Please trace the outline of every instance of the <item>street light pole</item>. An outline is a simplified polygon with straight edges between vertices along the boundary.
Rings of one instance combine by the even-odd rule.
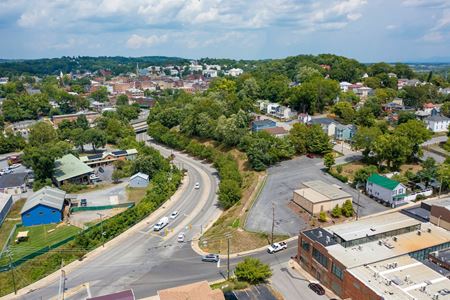
[[[228,237],[227,242],[227,249],[228,247],[227,254],[227,279],[229,282],[230,278],[230,237]]]
[[[102,247],[104,247],[104,237],[103,224],[102,220],[103,214],[99,213],[96,214],[100,216],[101,236],[102,234]]]

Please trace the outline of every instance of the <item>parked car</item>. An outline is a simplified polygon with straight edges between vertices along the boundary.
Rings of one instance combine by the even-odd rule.
[[[169,218],[165,217],[164,217],[160,219],[158,223],[155,224],[153,230],[155,231],[159,231],[169,224]]]
[[[1,170],[0,173],[2,175],[10,174],[13,173],[13,170],[6,168],[5,168]]]
[[[91,174],[89,178],[90,178],[91,181],[99,181],[100,180],[99,176],[98,176],[95,174]]]
[[[87,199],[81,199],[80,202],[80,206],[82,207],[86,207],[87,205]]]
[[[319,295],[323,295],[325,294],[325,290],[324,289],[320,284],[316,283],[311,283],[307,286],[317,294]]]
[[[199,189],[200,187],[200,186],[199,182],[196,182],[194,187],[195,189]]]
[[[181,243],[184,242],[185,238],[185,236],[184,232],[180,232],[182,233],[179,233],[177,240],[180,244]]]
[[[268,252],[272,254],[278,252],[282,250],[287,249],[287,243],[285,242],[278,242],[280,243],[275,243],[269,246],[267,250]]]
[[[179,211],[174,211],[170,216],[171,219],[174,219],[178,217],[179,213]]]
[[[207,262],[218,262],[220,260],[219,255],[215,254],[209,254],[202,256],[202,261]]]
[[[9,166],[9,168],[10,170],[18,168],[22,166],[21,164],[17,163],[15,164],[13,164]]]

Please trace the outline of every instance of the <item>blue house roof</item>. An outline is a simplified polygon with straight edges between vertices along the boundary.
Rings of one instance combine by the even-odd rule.
[[[42,205],[60,210],[62,210],[66,193],[60,189],[48,187],[44,187],[38,191],[28,198],[23,207],[21,211],[21,215],[33,208],[39,205]]]
[[[259,120],[253,121],[253,125],[256,126],[260,127],[263,126],[267,126],[274,125],[275,123],[274,121],[267,119],[263,119],[265,120]]]

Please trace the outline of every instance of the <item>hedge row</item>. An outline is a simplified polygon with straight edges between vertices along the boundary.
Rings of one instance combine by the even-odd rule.
[[[220,180],[218,195],[220,204],[223,208],[228,209],[240,200],[242,192],[242,178],[238,168],[238,165],[232,155],[223,153],[211,146],[207,146],[190,139],[178,132],[172,131],[158,122],[154,122],[149,125],[148,133],[157,141],[177,150],[184,151],[196,157],[206,160],[214,165],[214,166],[218,171],[221,182]]]

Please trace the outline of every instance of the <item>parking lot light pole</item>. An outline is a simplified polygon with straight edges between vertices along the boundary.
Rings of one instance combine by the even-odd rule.
[[[101,236],[102,234],[102,246],[103,248],[105,243],[104,241],[104,237],[103,224],[102,220],[103,214],[99,213],[96,214],[100,216]]]

